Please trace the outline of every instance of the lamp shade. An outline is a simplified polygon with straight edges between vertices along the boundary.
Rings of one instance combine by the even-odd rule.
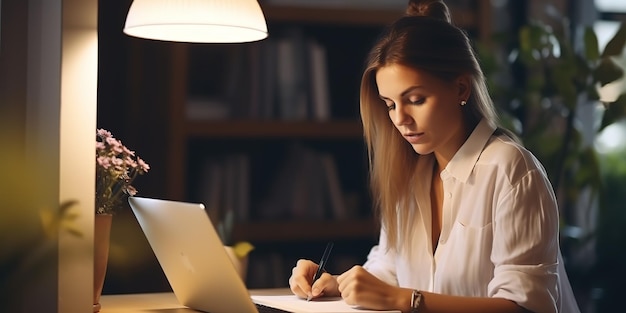
[[[124,31],[128,35],[142,38],[169,41],[204,43],[228,43],[257,41],[266,38],[268,34],[266,22],[260,6],[256,0],[133,0],[127,16]]]

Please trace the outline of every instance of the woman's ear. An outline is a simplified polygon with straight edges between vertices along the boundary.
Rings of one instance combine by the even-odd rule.
[[[466,74],[464,74],[459,76],[456,80],[457,89],[458,93],[459,101],[467,101],[469,98],[471,94],[471,83],[470,76]]]

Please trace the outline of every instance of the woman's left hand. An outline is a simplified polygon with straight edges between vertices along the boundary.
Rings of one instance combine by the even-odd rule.
[[[347,304],[361,307],[369,309],[380,310],[399,309],[402,297],[410,298],[405,293],[403,288],[390,285],[377,278],[366,270],[361,266],[355,266],[337,277],[338,287],[342,297]],[[409,290],[409,296],[411,291]]]

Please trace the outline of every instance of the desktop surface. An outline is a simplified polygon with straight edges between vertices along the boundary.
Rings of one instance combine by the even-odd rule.
[[[101,308],[100,313],[176,313],[199,312],[195,310],[187,308],[179,303],[172,292],[167,292],[163,293],[152,293],[134,294],[112,295],[103,295],[100,300]],[[258,289],[250,290],[250,295],[288,295],[292,292],[287,288],[277,288],[275,289]]]

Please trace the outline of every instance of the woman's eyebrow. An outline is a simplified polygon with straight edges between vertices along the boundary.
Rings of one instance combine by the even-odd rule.
[[[421,89],[424,87],[420,85],[416,85],[408,88],[404,91],[401,94],[402,97],[406,96],[409,93],[417,89]]]
[[[408,88],[401,93],[401,97],[404,97],[409,93],[417,89],[421,89],[424,87],[420,85],[415,85],[417,86],[412,86]],[[379,94],[380,99],[383,100],[392,100],[384,96]]]

